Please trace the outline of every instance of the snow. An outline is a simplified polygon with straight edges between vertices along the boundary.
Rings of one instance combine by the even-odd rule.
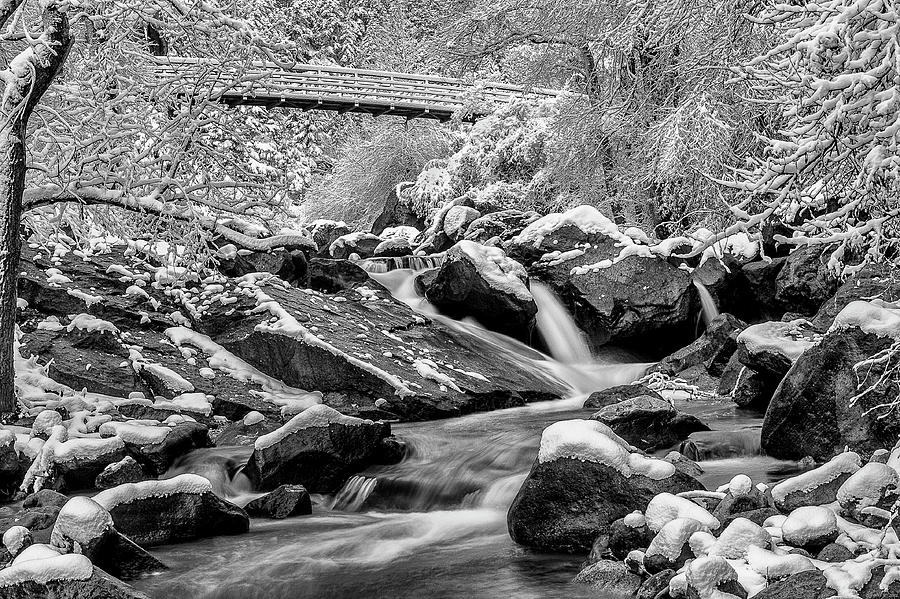
[[[646,556],[662,555],[670,561],[676,561],[681,554],[684,546],[695,532],[709,532],[709,530],[699,522],[691,518],[676,518],[666,523],[656,534],[647,549]]]
[[[178,494],[200,494],[212,492],[212,486],[208,479],[195,474],[182,474],[169,479],[159,480],[151,480],[134,483],[126,483],[101,492],[94,496],[93,500],[107,510],[112,510],[118,505],[137,501],[153,497],[163,497]]]
[[[416,228],[411,226],[401,225],[402,226],[388,227],[381,232],[380,237],[385,240],[396,239],[404,239],[411,244],[419,237],[420,231]],[[342,222],[341,226],[346,226]]]
[[[797,547],[804,547],[811,541],[822,538],[836,531],[838,527],[837,519],[834,511],[827,507],[821,506],[804,506],[797,508],[791,512],[782,524],[782,535],[784,542]]]
[[[646,525],[646,519],[644,515],[639,511],[634,511],[625,516],[623,520],[625,525],[632,528],[638,528],[642,527]]]
[[[445,234],[451,239],[457,239],[464,234],[463,228],[482,215],[478,210],[467,206],[455,205],[450,208],[445,214],[443,222],[443,229]]]
[[[518,262],[508,257],[502,249],[488,246],[484,246],[472,241],[466,240],[459,242],[448,250],[446,254],[445,262],[465,259],[474,266],[480,277],[493,289],[506,294],[511,295],[522,301],[531,302],[533,298],[525,283],[528,278],[525,268]]]
[[[848,304],[836,317],[829,331],[839,331],[852,327],[859,328],[864,332],[887,338],[900,339],[900,306],[879,300],[872,301],[854,301]]]
[[[842,507],[853,505],[858,509],[876,505],[880,499],[885,498],[887,489],[896,489],[900,483],[900,475],[890,466],[881,463],[869,462],[853,474],[842,484],[837,493],[837,499]]]
[[[37,324],[37,329],[42,330],[55,331],[59,331],[65,328],[60,322],[58,317],[54,316],[48,316]]]
[[[688,564],[686,571],[687,585],[695,590],[699,599],[723,599],[734,596],[718,590],[720,584],[737,579],[737,571],[721,556],[710,556],[697,558]]]
[[[658,531],[667,523],[678,518],[690,518],[697,521],[710,530],[715,530],[719,528],[720,524],[719,520],[701,506],[688,499],[665,492],[657,495],[650,501],[645,511],[648,526],[651,530]]]
[[[806,493],[832,481],[847,473],[854,473],[860,469],[861,459],[859,455],[854,452],[846,452],[839,454],[823,465],[819,467],[781,482],[774,486],[771,491],[777,505],[783,505],[788,495],[798,492]]]
[[[169,427],[150,426],[128,422],[108,422],[101,425],[99,431],[102,437],[118,437],[128,443],[138,445],[148,445],[157,444],[163,442],[171,431]]]
[[[194,385],[173,370],[160,364],[142,362],[138,362],[135,367],[136,372],[145,371],[160,380],[165,387],[175,393],[187,393],[195,391]]]
[[[29,581],[41,584],[56,580],[88,580],[93,574],[93,566],[90,560],[83,555],[75,554],[59,555],[56,551],[51,555],[50,550],[40,554],[39,548],[31,552],[32,548],[42,547],[39,545],[32,545],[16,558],[10,567],[0,570],[0,588],[7,587]]]
[[[719,555],[726,558],[733,559],[744,558],[750,546],[767,548],[772,542],[770,534],[764,529],[746,518],[737,517],[723,530],[713,547],[709,551],[709,555]]]
[[[69,288],[71,289],[67,289],[67,294],[74,297],[78,298],[84,301],[87,307],[89,308],[95,304],[102,302],[102,296],[93,295],[83,292],[79,290]]]
[[[732,478],[728,485],[728,491],[732,496],[736,497],[749,494],[753,487],[752,485],[752,481],[748,475],[740,474]]]
[[[56,410],[43,410],[36,416],[32,426],[32,436],[37,437],[48,437],[54,426],[62,425],[62,417]]]
[[[261,422],[266,419],[264,415],[257,411],[251,411],[245,415],[242,421],[245,426],[252,426]]]
[[[562,458],[569,458],[602,464],[616,470],[625,477],[640,474],[655,480],[667,478],[675,473],[675,468],[671,463],[633,453],[633,448],[623,441],[605,425],[597,421],[576,419],[557,422],[545,428],[542,434],[538,459],[539,463],[545,463]]]
[[[738,335],[738,342],[744,344],[751,354],[770,352],[780,354],[795,362],[805,350],[816,345],[820,339],[816,336],[804,330],[804,325],[809,326],[808,321],[801,319],[788,322],[771,321],[749,326]]]
[[[462,394],[462,391],[451,377],[439,371],[437,364],[430,360],[422,358],[418,358],[413,361],[413,365],[417,372],[421,377],[451,388],[457,392]]]
[[[95,539],[103,535],[114,527],[112,518],[109,512],[92,499],[81,496],[77,496],[70,499],[64,504],[59,513],[51,534],[50,544],[64,550],[68,550],[72,547],[68,541],[75,541],[83,548]]]
[[[582,205],[571,209],[564,213],[552,213],[542,217],[531,223],[520,233],[510,241],[514,244],[523,245],[530,244],[537,248],[546,237],[562,227],[570,225],[578,227],[586,235],[601,234],[611,238],[624,245],[630,245],[634,243],[630,237],[620,232],[617,226],[594,207],[586,205]]]
[[[750,568],[770,580],[780,579],[790,575],[809,570],[814,570],[815,566],[810,559],[802,555],[794,553],[779,554],[759,546],[749,546],[747,550],[746,559]]]
[[[70,317],[70,323],[66,330],[70,332],[77,328],[82,331],[93,332],[109,332],[115,334],[120,333],[116,326],[109,322],[85,313],[81,313]]]
[[[272,432],[257,438],[254,445],[256,450],[263,450],[283,440],[293,433],[313,427],[326,427],[332,424],[338,424],[348,426],[374,425],[373,421],[344,415],[330,407],[321,404],[317,404],[306,409],[279,428]]]
[[[27,527],[15,525],[11,527],[4,532],[2,539],[3,546],[6,548],[10,555],[14,557],[20,553],[26,544],[30,543],[31,533]]]

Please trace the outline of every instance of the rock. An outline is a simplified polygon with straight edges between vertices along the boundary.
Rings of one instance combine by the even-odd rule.
[[[590,206],[580,206],[562,214],[551,214],[531,223],[520,234],[505,244],[508,254],[528,268],[529,276],[546,282],[562,300],[579,326],[597,347],[612,341],[623,341],[656,349],[663,355],[685,345],[694,335],[697,301],[690,274],[660,258],[649,258],[633,255],[612,263],[622,250],[622,244],[635,245],[614,224]]]
[[[445,215],[443,221],[443,231],[452,241],[458,241],[463,238],[470,224],[480,217],[481,213],[474,208],[462,205],[457,205],[450,208]]]
[[[93,564],[110,574],[124,580],[132,580],[152,572],[158,572],[168,569],[165,565],[129,539],[123,536],[115,529],[111,515],[101,505],[86,497],[74,497],[67,502],[60,511],[51,535],[51,545],[66,553],[77,552],[89,558]]]
[[[717,374],[719,381],[716,391],[717,395],[724,397],[729,397],[731,396],[741,374],[746,368],[739,362],[737,351],[735,351],[729,358],[722,371]]]
[[[882,528],[887,525],[892,508],[900,498],[900,476],[894,468],[885,464],[869,462],[848,477],[837,491],[837,500],[840,505],[842,515],[850,518],[870,528]]]
[[[592,415],[590,419],[602,422],[608,426],[617,434],[628,442],[644,450],[650,450],[661,447],[669,447],[688,437],[692,432],[709,430],[709,427],[693,416],[677,410],[666,400],[645,396],[626,400],[604,408]]]
[[[33,538],[31,532],[27,527],[19,526],[12,526],[5,531],[2,536],[3,545],[10,559],[14,558],[20,553],[28,547],[33,544]]]
[[[694,534],[700,532],[709,533],[709,529],[699,522],[691,518],[675,518],[664,525],[657,533],[647,549],[644,560],[644,566],[648,573],[654,574],[668,569],[677,570],[684,566],[687,561],[695,557],[689,541]]]
[[[829,329],[837,315],[848,305],[853,301],[864,300],[875,297],[887,302],[894,302],[900,299],[900,284],[891,265],[869,264],[860,271],[847,279],[832,297],[825,301],[811,321],[818,330],[825,331]]]
[[[837,500],[837,494],[842,485],[861,467],[861,460],[859,455],[853,452],[845,452],[836,456],[822,466],[785,480],[772,487],[771,491],[776,507],[785,512],[789,512],[799,507],[824,505],[832,503]]]
[[[837,595],[836,591],[827,587],[828,582],[824,575],[818,570],[809,570],[793,574],[782,580],[778,580],[771,583],[754,596],[754,599],[825,599]]]
[[[734,519],[724,528],[715,542],[707,551],[708,555],[718,555],[730,559],[740,559],[745,558],[750,547],[756,547],[768,549],[772,542],[772,537],[762,526],[747,519],[738,517]]]
[[[146,595],[93,566],[87,557],[77,554],[69,554],[56,557],[31,560],[19,563],[0,571],[0,587],[3,591],[3,599],[151,599]]]
[[[762,431],[762,446],[769,456],[784,459],[800,459],[808,455],[822,461],[847,447],[854,451],[868,454],[876,450],[893,445],[900,434],[900,414],[896,410],[882,414],[872,408],[890,403],[900,392],[895,384],[882,385],[851,405],[850,399],[859,393],[859,382],[854,365],[891,345],[891,339],[865,333],[855,327],[828,333],[818,345],[805,351],[781,382],[767,410]]]
[[[744,367],[740,372],[736,381],[730,392],[731,398],[739,408],[764,412],[768,407],[780,381],[779,377],[760,373],[750,368]]]
[[[526,286],[528,278],[524,268],[518,263],[508,258],[501,249],[482,246],[470,241],[461,241],[448,250],[444,262],[426,290],[426,297],[443,313],[454,318],[473,317],[487,328],[525,341],[529,340],[537,309],[534,299]]]
[[[508,209],[483,215],[470,223],[465,231],[465,238],[482,244],[491,239],[497,239],[501,241],[508,241],[518,234],[529,224],[540,218],[539,213],[532,211],[521,211],[513,209]]]
[[[698,557],[689,564],[686,572],[687,590],[687,599],[706,599],[717,596],[716,591],[733,595],[743,599],[747,599],[748,593],[738,582],[736,570],[721,556]]]
[[[782,525],[782,535],[784,543],[803,549],[814,554],[837,539],[839,532],[836,516],[830,508],[821,506],[803,506],[792,511]]]
[[[602,560],[586,567],[573,579],[573,583],[586,585],[603,592],[604,596],[608,595],[612,597],[632,597],[641,585],[641,578],[628,570],[624,564],[616,561]]]
[[[759,319],[778,320],[784,312],[784,307],[776,299],[776,280],[786,261],[786,257],[777,257],[769,261],[759,261],[748,263],[742,267],[741,272],[746,281],[745,287],[749,292],[751,301],[757,306]]]
[[[379,456],[381,440],[391,434],[389,425],[346,416],[329,407],[319,404],[306,409],[277,430],[256,440],[254,450],[244,471],[258,489],[272,489],[284,483],[302,484],[312,493],[336,492],[351,475],[374,463]]]
[[[652,575],[642,583],[636,594],[636,599],[656,599],[659,597],[666,597],[671,579],[675,576],[675,571],[671,570],[664,570]]]
[[[47,478],[44,484],[51,488],[68,492],[92,488],[97,477],[107,465],[120,461],[125,457],[125,445],[119,437],[107,438],[109,439],[82,438],[72,439],[58,444],[52,439],[46,444],[54,444],[54,456],[47,473]]]
[[[346,259],[355,254],[362,258],[373,256],[376,248],[383,240],[379,237],[369,233],[359,232],[355,232],[340,236],[332,242],[328,248],[328,253],[331,258]]]
[[[723,523],[732,516],[765,508],[770,506],[766,497],[758,488],[752,485],[749,478],[744,475],[738,475],[733,480],[729,490],[713,511],[714,516]],[[738,489],[734,483],[735,479],[745,479],[747,484]]]
[[[818,560],[831,563],[837,563],[846,561],[851,559],[855,556],[851,551],[842,545],[835,543],[830,543],[822,548],[816,557]]]
[[[216,446],[252,446],[258,437],[272,432],[281,426],[282,422],[273,418],[268,418],[257,412],[251,412],[236,422],[228,423],[216,438]],[[260,418],[254,417],[253,414],[258,414]]]
[[[111,514],[116,529],[143,547],[181,542],[210,536],[240,534],[249,531],[249,518],[244,510],[216,496],[209,481],[202,477],[191,474],[182,474],[170,479],[126,484],[100,492],[93,499]]]
[[[23,501],[22,507],[27,509],[37,507],[52,507],[61,508],[70,499],[66,496],[50,489],[42,489],[25,497]]]
[[[885,566],[879,566],[872,569],[872,574],[868,581],[859,592],[860,597],[864,599],[886,599],[900,596],[900,580],[897,580],[896,573],[892,573],[889,584],[884,584],[887,574]]]
[[[95,483],[96,488],[101,489],[108,489],[122,484],[139,482],[149,478],[140,465],[132,456],[127,456],[120,461],[109,465],[97,476]]]
[[[26,468],[22,467],[19,455],[15,448],[15,435],[11,433],[6,434],[6,431],[0,430],[0,503],[10,500],[15,496],[25,474]]]
[[[611,522],[608,538],[608,549],[615,558],[623,560],[632,550],[647,549],[656,534],[649,529],[643,516],[640,512],[635,512]]]
[[[626,384],[611,387],[600,391],[593,392],[585,401],[582,407],[591,409],[603,408],[630,399],[641,397],[649,397],[657,399],[664,399],[658,393],[645,386],[637,384]]]
[[[372,228],[372,233],[378,235],[386,228],[398,226],[413,226],[419,229],[423,228],[425,224],[419,215],[405,202],[400,201],[394,188],[389,192],[383,208],[374,222]],[[320,248],[329,246],[320,244]],[[333,238],[327,243],[330,244]]]
[[[236,253],[232,256],[219,260],[219,270],[224,274],[230,277],[238,277],[257,272],[267,272],[276,275],[283,280],[295,284],[306,279],[307,275],[307,259],[305,253],[299,250],[291,251],[284,249],[265,252]]]
[[[814,315],[826,300],[834,296],[838,288],[838,282],[825,264],[834,246],[810,246],[795,249],[787,258],[776,278],[776,291],[775,298],[780,304],[805,315]]]
[[[604,424],[594,421],[574,420],[555,423],[544,430],[538,457],[509,509],[507,520],[511,537],[517,543],[546,551],[587,552],[598,535],[608,533],[611,523],[635,510],[643,510],[652,498],[665,490],[675,493],[703,488],[698,481],[679,472],[669,463],[644,457],[615,437]]]
[[[678,451],[690,459],[697,461],[705,461],[713,459],[760,455],[759,428],[748,428],[734,431],[703,431],[692,433],[690,437],[680,445]]]
[[[123,438],[127,450],[141,465],[148,474],[157,476],[165,473],[176,459],[194,449],[210,446],[207,426],[197,422],[186,421],[171,427],[140,427],[123,425],[115,426],[119,423],[106,423],[100,427],[101,436],[111,437],[117,435]]]
[[[722,313],[712,320],[702,335],[691,344],[669,355],[658,363],[653,370],[672,376],[697,365],[703,364],[709,372],[715,376],[721,375],[731,355],[737,350],[737,336],[747,325],[742,321],[727,313]]]
[[[725,515],[720,519],[723,527],[726,527],[737,518],[743,518],[752,522],[757,525],[762,526],[768,518],[780,515],[779,509],[772,507],[763,507],[757,509]]]
[[[806,320],[796,320],[789,322],[768,322],[749,326],[737,336],[738,356],[741,363],[757,372],[780,380],[801,355],[819,341],[820,337]]]
[[[373,284],[372,280],[364,269],[355,263],[348,260],[341,260],[318,258],[310,260],[306,284],[309,288],[328,293],[335,293],[346,290]]]
[[[386,239],[377,245],[372,253],[373,257],[398,257],[412,255],[414,249],[409,240],[402,238]]]
[[[271,492],[248,503],[244,509],[249,515],[275,519],[282,519],[292,516],[312,514],[310,495],[302,485],[281,485]]]
[[[685,474],[694,478],[699,478],[704,472],[703,468],[698,464],[677,451],[671,451],[663,457],[663,459],[673,464],[677,470]]]

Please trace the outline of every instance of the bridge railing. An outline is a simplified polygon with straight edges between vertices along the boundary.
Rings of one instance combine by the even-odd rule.
[[[165,57],[158,60],[154,68],[161,79],[175,82],[187,89],[204,90],[212,99],[234,105],[256,105],[293,107],[305,109],[324,109],[447,119],[457,110],[467,106],[476,117],[489,112],[491,104],[508,102],[517,98],[556,98],[561,92],[492,83],[475,85],[456,79],[426,75],[302,64],[285,67],[271,63],[252,63],[238,67],[209,60],[187,58]]]

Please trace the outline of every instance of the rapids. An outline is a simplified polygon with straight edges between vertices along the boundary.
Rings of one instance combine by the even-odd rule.
[[[153,553],[172,569],[134,582],[137,588],[159,598],[327,598],[331,597],[454,598],[560,598],[603,597],[596,591],[570,584],[585,556],[542,555],[514,545],[507,534],[506,513],[536,455],[542,429],[557,420],[588,417],[592,411],[580,407],[589,391],[635,380],[647,366],[628,354],[609,352],[592,357],[577,328],[549,291],[540,289],[536,295],[547,318],[539,322],[540,332],[557,361],[515,341],[489,333],[476,324],[451,321],[431,312],[429,316],[514,349],[527,361],[570,383],[573,390],[569,399],[430,422],[395,424],[392,430],[409,444],[409,456],[399,464],[372,468],[351,479],[336,496],[314,496],[313,515],[279,521],[253,520],[249,534],[154,548]],[[731,402],[705,400],[677,400],[678,408],[700,416],[714,431],[698,435],[691,444],[705,472],[701,479],[712,490],[741,472],[758,482],[779,480],[796,472],[797,463],[779,461],[759,455],[759,416],[738,411]],[[218,448],[192,452],[168,473],[196,472],[211,478],[218,493],[242,505],[254,497],[238,468],[249,458],[249,448]],[[426,300],[415,295],[412,269],[372,275],[398,297],[422,311],[429,311]]]

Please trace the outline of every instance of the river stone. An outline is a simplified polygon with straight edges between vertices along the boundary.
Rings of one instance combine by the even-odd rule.
[[[603,390],[593,392],[585,401],[582,407],[597,409],[616,404],[622,401],[639,397],[650,397],[660,399],[664,399],[661,395],[646,386],[638,384],[626,384],[611,387]]]
[[[764,322],[747,327],[737,338],[738,358],[743,365],[763,375],[779,380],[784,376],[803,351],[816,344],[820,336],[807,320],[794,320],[789,322]]]
[[[465,238],[479,243],[483,243],[496,238],[504,242],[510,240],[529,224],[541,216],[535,211],[522,211],[514,209],[507,209],[486,214],[476,219],[469,224],[465,233]]]
[[[230,277],[240,277],[248,274],[260,272],[267,272],[278,276],[285,281],[293,283],[304,280],[307,275],[307,261],[305,253],[300,250],[293,250],[279,249],[266,252],[253,251],[248,253],[243,252],[237,253],[232,257],[219,259],[219,270],[224,274]]]
[[[342,221],[338,221],[323,219],[313,221],[311,230],[312,238],[318,249],[317,251],[319,256],[327,256],[331,244],[338,238],[351,233],[351,229]]]
[[[887,302],[894,302],[900,299],[900,282],[895,275],[895,267],[889,264],[868,264],[860,271],[845,280],[835,295],[823,303],[820,309],[811,320],[814,326],[820,330],[825,331],[829,329],[836,317],[849,303],[859,300],[867,300],[874,297]]]
[[[764,412],[767,408],[780,382],[780,378],[767,374],[760,373],[748,367],[743,367],[740,372],[736,381],[732,387],[730,393],[732,399],[739,408]]]
[[[27,509],[37,507],[52,507],[61,508],[69,499],[67,496],[50,489],[42,489],[25,497],[23,501],[22,507]]]
[[[786,262],[786,257],[776,257],[769,261],[762,260],[749,263],[742,267],[741,272],[747,283],[744,288],[748,290],[749,295],[748,299],[754,303],[758,314],[761,318],[771,320],[780,318],[784,311],[784,307],[776,299],[776,278]]]
[[[737,349],[737,336],[748,325],[729,313],[722,313],[715,317],[709,324],[702,335],[692,343],[662,359],[658,364],[651,369],[672,376],[702,363],[708,371],[715,376],[720,375],[731,356]]]
[[[773,581],[754,596],[754,599],[825,599],[837,595],[836,591],[827,587],[827,580],[820,570],[807,570],[789,576],[782,580]]]
[[[662,592],[662,597],[667,596],[670,581],[675,575],[675,571],[667,569],[653,574],[642,583],[636,594],[636,599],[657,599]]]
[[[126,484],[102,492],[93,498],[108,510],[113,519],[116,529],[143,547],[182,542],[204,537],[246,533],[249,529],[249,517],[243,509],[215,495],[208,480],[195,475],[183,474],[172,479]]]
[[[839,489],[849,477],[860,469],[861,463],[859,455],[853,452],[845,452],[836,456],[826,463],[816,468],[780,482],[771,488],[771,493],[776,507],[785,512],[789,512],[799,507],[826,505],[836,501]]]
[[[390,435],[390,426],[385,423],[345,416],[333,409],[320,404],[307,409],[275,432],[257,439],[254,450],[244,471],[258,489],[273,489],[284,483],[302,484],[309,491],[315,493],[336,492],[351,475],[375,463],[380,457],[382,440]]]
[[[669,447],[688,437],[691,433],[710,430],[708,426],[692,415],[676,410],[668,401],[648,396],[641,396],[604,407],[590,418],[604,423],[623,439],[641,449],[650,450],[661,447]]]
[[[93,567],[91,576],[84,580],[75,579],[51,580],[44,582],[39,582],[33,579],[2,586],[2,593],[3,599],[150,599],[149,596],[120,581],[97,567]],[[0,583],[2,583],[2,574],[0,574]]]
[[[822,461],[843,450],[845,446],[862,454],[869,454],[885,447],[892,447],[900,434],[900,412],[894,410],[883,415],[877,410],[867,413],[878,405],[889,404],[900,392],[895,383],[883,384],[850,407],[850,399],[858,394],[858,378],[854,368],[856,364],[891,345],[892,340],[865,333],[856,327],[828,333],[818,345],[805,351],[784,378],[771,401],[765,416],[762,432],[762,446],[768,455],[782,459],[801,459],[807,456]]]
[[[519,339],[524,342],[529,341],[537,309],[534,299],[527,290],[527,274],[520,264],[506,257],[501,249],[482,246],[470,241],[463,241],[450,248],[439,270],[426,289],[426,298],[444,314],[454,318],[473,317],[488,329]],[[516,284],[511,288],[505,278]]]
[[[572,582],[579,584],[584,584],[613,597],[631,597],[636,593],[641,584],[641,578],[630,571],[624,563],[616,561],[602,560],[589,565],[576,575]]]
[[[274,519],[282,519],[292,516],[312,514],[311,500],[309,494],[302,485],[281,485],[273,491],[248,503],[244,509],[251,516],[256,516]]]
[[[97,476],[95,483],[96,488],[101,489],[107,489],[117,486],[121,484],[139,482],[150,478],[138,462],[131,456],[127,456],[120,461],[109,465]]]
[[[855,556],[851,551],[842,545],[835,543],[830,543],[822,548],[816,556],[816,559],[822,561],[830,563],[840,563],[851,559]]]
[[[383,240],[379,237],[370,233],[358,232],[354,232],[339,237],[332,242],[328,248],[328,253],[331,258],[346,259],[355,254],[361,258],[372,257],[376,248]]]
[[[206,425],[196,422],[186,421],[169,428],[169,432],[161,442],[155,443],[136,442],[125,440],[126,449],[141,465],[147,473],[156,476],[164,474],[176,459],[195,449],[211,446]]]
[[[625,477],[617,470],[603,464],[564,457],[542,463],[537,459],[509,509],[507,521],[511,537],[517,543],[545,551],[574,552],[588,552],[598,535],[608,533],[612,522],[636,510],[644,510],[651,499],[663,491],[674,493],[704,488],[700,482],[678,471],[663,480],[654,480],[641,474]]]

